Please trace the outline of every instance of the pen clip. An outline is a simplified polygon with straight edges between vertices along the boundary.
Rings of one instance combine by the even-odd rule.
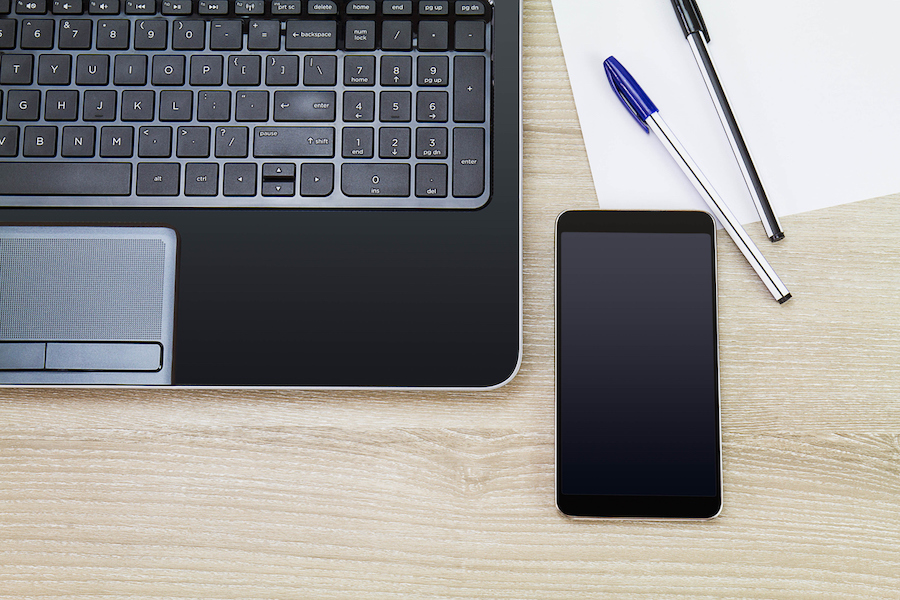
[[[674,8],[685,36],[688,37],[694,33],[702,33],[707,43],[710,43],[710,37],[703,18],[698,6],[695,0],[672,0],[672,4]]]
[[[614,56],[610,56],[604,62],[604,69],[611,87],[621,102],[646,133],[649,133],[649,128],[645,122],[650,115],[658,110],[652,101],[629,73]]]

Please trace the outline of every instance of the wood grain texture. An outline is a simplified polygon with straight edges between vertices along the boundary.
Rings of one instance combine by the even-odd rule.
[[[560,517],[553,505],[553,227],[559,211],[597,205],[549,0],[527,0],[525,66],[524,359],[520,374],[506,387],[486,393],[0,390],[0,598],[209,598],[213,599],[396,598],[900,598],[900,235],[900,194],[784,218],[786,241],[769,245],[755,226],[749,230],[796,297],[783,306],[776,305],[725,234],[718,239],[725,487],[725,508],[720,519],[705,523],[577,522]]]

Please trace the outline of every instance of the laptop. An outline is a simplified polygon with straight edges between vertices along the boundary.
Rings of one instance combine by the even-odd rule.
[[[522,353],[521,216],[521,0],[0,0],[0,385],[489,389],[505,384],[517,373]]]

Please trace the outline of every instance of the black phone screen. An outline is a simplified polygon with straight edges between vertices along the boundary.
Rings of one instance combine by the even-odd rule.
[[[707,518],[717,515],[721,506],[721,477],[715,265],[715,229],[711,216],[702,212],[569,211],[560,216],[557,227],[557,505],[563,513],[573,516]]]

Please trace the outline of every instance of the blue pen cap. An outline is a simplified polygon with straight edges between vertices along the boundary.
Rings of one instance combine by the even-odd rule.
[[[630,74],[615,57],[611,56],[604,61],[604,68],[610,84],[619,99],[645,131],[649,133],[649,129],[645,122],[650,115],[659,111],[656,106]]]

